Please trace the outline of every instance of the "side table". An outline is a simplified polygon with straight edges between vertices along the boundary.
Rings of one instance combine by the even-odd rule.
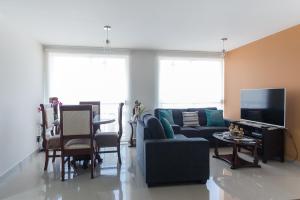
[[[137,121],[135,120],[129,120],[128,123],[130,124],[131,128],[131,130],[130,143],[129,147],[135,147],[136,145],[136,138],[134,137],[134,133],[136,129]]]

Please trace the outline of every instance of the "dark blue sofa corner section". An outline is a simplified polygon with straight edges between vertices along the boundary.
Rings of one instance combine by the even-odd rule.
[[[137,152],[137,160],[142,172],[145,177],[148,186],[153,186],[161,184],[165,184],[185,182],[193,182],[206,183],[209,177],[209,142],[203,138],[188,138],[180,134],[176,134],[174,139],[158,139],[152,138],[157,136],[157,134],[153,134],[153,131],[160,131],[160,128],[155,126],[161,126],[153,123],[155,117],[151,115],[146,115],[143,119],[138,121],[136,138],[137,142],[136,150]],[[152,121],[152,124],[147,122]]]

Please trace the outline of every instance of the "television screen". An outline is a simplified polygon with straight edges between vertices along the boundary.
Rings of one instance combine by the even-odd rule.
[[[272,125],[283,127],[285,127],[285,88],[278,88],[276,89],[242,89],[240,95],[241,115],[241,119]]]

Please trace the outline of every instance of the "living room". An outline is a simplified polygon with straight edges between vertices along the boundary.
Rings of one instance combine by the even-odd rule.
[[[300,199],[300,194],[297,185],[300,180],[300,159],[298,152],[300,145],[300,130],[298,123],[300,116],[300,82],[299,78],[300,26],[299,1],[257,1],[247,2],[231,1],[227,2],[205,1],[153,1],[111,2],[90,0],[85,2],[55,1],[40,2],[33,0],[24,2],[16,0],[0,2],[0,84],[2,96],[0,106],[0,199],[168,199]],[[148,185],[146,174],[138,163],[139,147],[128,148],[128,143],[132,133],[128,121],[132,120],[134,101],[139,100],[147,113],[155,114],[155,109],[162,108],[182,109],[215,107],[223,112],[222,118],[229,120],[227,125],[241,119],[241,94],[244,89],[285,89],[282,98],[284,111],[282,115],[283,123],[262,123],[270,128],[276,127],[284,137],[279,141],[283,148],[283,161],[278,155],[266,157],[265,163],[262,151],[257,150],[259,167],[231,169],[230,164],[215,158],[213,138],[206,150],[208,175],[207,180],[191,182],[178,180],[160,184]],[[117,154],[100,154],[103,161],[95,167],[95,178],[90,180],[89,169],[80,169],[77,175],[66,167],[66,181],[61,181],[60,158],[50,163],[44,172],[45,151],[43,151],[40,121],[42,114],[38,109],[39,105],[48,103],[49,97],[57,97],[65,105],[70,104],[74,105],[81,101],[101,100],[101,114],[106,118],[114,118],[114,123],[101,125],[101,131],[118,131],[118,102],[124,102],[123,115],[123,134],[120,140],[122,165],[118,164]],[[191,149],[184,147],[172,161],[174,166],[183,167],[193,166],[196,162],[181,161],[180,152],[196,150],[198,146]],[[252,163],[254,157],[252,152],[242,148],[238,155]],[[232,145],[218,148],[220,153],[232,153]],[[153,167],[161,167],[157,164],[165,158],[158,159]],[[171,169],[160,176],[172,173]],[[240,125],[246,134],[248,129]],[[181,140],[194,140],[189,137]],[[272,144],[274,149],[279,145]],[[259,118],[253,121],[263,121]],[[188,155],[181,158],[188,159]],[[143,120],[142,114],[138,117]]]

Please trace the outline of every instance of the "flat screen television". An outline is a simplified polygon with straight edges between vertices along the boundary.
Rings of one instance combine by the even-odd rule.
[[[242,89],[240,92],[240,110],[241,120],[245,120],[255,122],[261,123],[267,125],[275,126],[285,128],[285,120],[286,98],[286,92],[285,88],[275,88],[273,89]]]

